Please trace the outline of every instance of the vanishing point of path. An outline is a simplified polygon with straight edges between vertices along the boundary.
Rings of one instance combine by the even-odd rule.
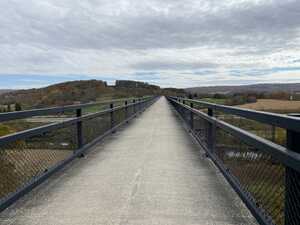
[[[226,225],[255,224],[253,218],[210,161],[204,155],[200,148],[183,127],[182,123],[166,99],[160,98],[157,102],[122,129],[107,138],[95,147],[83,158],[77,159],[66,168],[55,175],[0,214],[0,225],[145,225]]]

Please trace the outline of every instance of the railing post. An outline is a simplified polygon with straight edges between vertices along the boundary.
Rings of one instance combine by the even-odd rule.
[[[137,100],[133,99],[133,112],[135,115],[136,111],[136,104],[135,106],[136,101]]]
[[[114,113],[115,112],[111,111],[110,115],[111,121],[111,130],[114,126]],[[113,106],[114,107],[113,103],[110,104],[110,109],[113,110]]]
[[[82,125],[82,121],[78,121],[77,124],[77,148],[80,149],[83,145],[83,140]],[[76,110],[76,117],[78,117],[78,118],[82,116],[82,109],[80,108]]]
[[[140,99],[138,97],[137,102],[137,112],[141,111],[140,110]]]
[[[212,108],[208,108],[208,115],[212,117],[213,115],[213,109]]]
[[[213,153],[214,153],[215,141],[215,125],[209,122],[208,123],[208,129],[207,144],[208,150],[212,152]],[[208,108],[208,116],[212,117],[214,116],[214,112],[212,108]]]
[[[300,220],[300,173],[291,168],[287,167],[286,166],[285,181],[285,225],[298,224]],[[300,133],[295,131],[287,130],[287,148],[292,151],[299,153],[300,153]]]
[[[276,128],[273,124],[271,129],[272,135],[272,141],[275,142],[276,140]]]
[[[148,100],[143,98],[140,100],[142,101],[141,106],[143,112],[145,108],[144,106],[145,106],[146,103],[147,105],[147,101],[145,104],[144,100]],[[149,106],[150,104],[151,100],[150,102],[149,100]]]
[[[125,104],[125,118],[128,119],[128,102],[126,99]]]
[[[191,110],[190,115],[190,127],[192,131],[194,128],[194,114]],[[191,101],[190,106],[192,108],[194,108],[193,104]]]

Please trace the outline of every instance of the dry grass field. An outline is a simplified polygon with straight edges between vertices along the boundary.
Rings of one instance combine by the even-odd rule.
[[[300,101],[277,100],[270,99],[258,99],[256,103],[252,103],[240,105],[237,107],[245,108],[262,111],[276,112],[281,113],[300,113]]]

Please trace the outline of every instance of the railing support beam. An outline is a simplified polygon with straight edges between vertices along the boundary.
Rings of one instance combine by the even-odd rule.
[[[192,131],[194,128],[194,114],[191,110],[190,115],[190,127]],[[192,108],[194,108],[194,106],[192,102],[190,104],[191,109]]]
[[[287,167],[286,168],[286,173],[285,182],[286,186],[285,195],[285,225],[298,224],[300,220],[300,173],[291,168]],[[300,153],[300,132],[290,131],[292,130],[287,130],[287,148],[295,152]]]
[[[114,113],[112,110],[110,114],[111,124],[111,129],[113,129],[115,121],[114,120]],[[114,105],[112,102],[110,105],[110,106],[111,111],[114,107]],[[113,130],[112,132],[114,132]]]
[[[133,105],[134,103],[133,108],[134,115],[136,112],[136,104],[135,106],[136,101],[137,100],[133,99]]]
[[[125,101],[125,117],[127,120],[128,116],[128,103],[129,102]]]
[[[77,148],[80,149],[83,145],[83,136],[82,125],[82,121],[78,121],[77,124]],[[82,115],[82,109],[80,108],[81,109],[77,109],[76,112],[76,117],[81,117]]]
[[[208,132],[207,143],[208,147],[207,145],[209,151],[211,151],[211,153],[214,153],[215,147],[215,138],[216,128],[215,124],[213,124],[209,122],[208,125]],[[212,117],[214,116],[214,112],[212,108],[208,108],[208,116]]]

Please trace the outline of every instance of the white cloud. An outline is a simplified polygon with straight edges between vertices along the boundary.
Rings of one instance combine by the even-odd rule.
[[[76,0],[1,0],[0,5],[0,74],[74,74],[74,78],[80,74],[103,77],[131,78],[145,80],[168,86],[186,86],[207,85],[225,82],[242,83],[255,81],[264,82],[288,82],[300,79],[300,75],[296,72],[276,72],[258,76],[254,74],[243,74],[243,71],[262,70],[278,67],[300,66],[299,55],[300,45],[299,32],[300,2],[296,0],[281,1],[277,0],[183,0],[179,1],[173,0],[88,0],[84,1]],[[141,72],[156,72],[155,80]],[[233,76],[229,72],[234,69],[241,71],[240,76]]]

